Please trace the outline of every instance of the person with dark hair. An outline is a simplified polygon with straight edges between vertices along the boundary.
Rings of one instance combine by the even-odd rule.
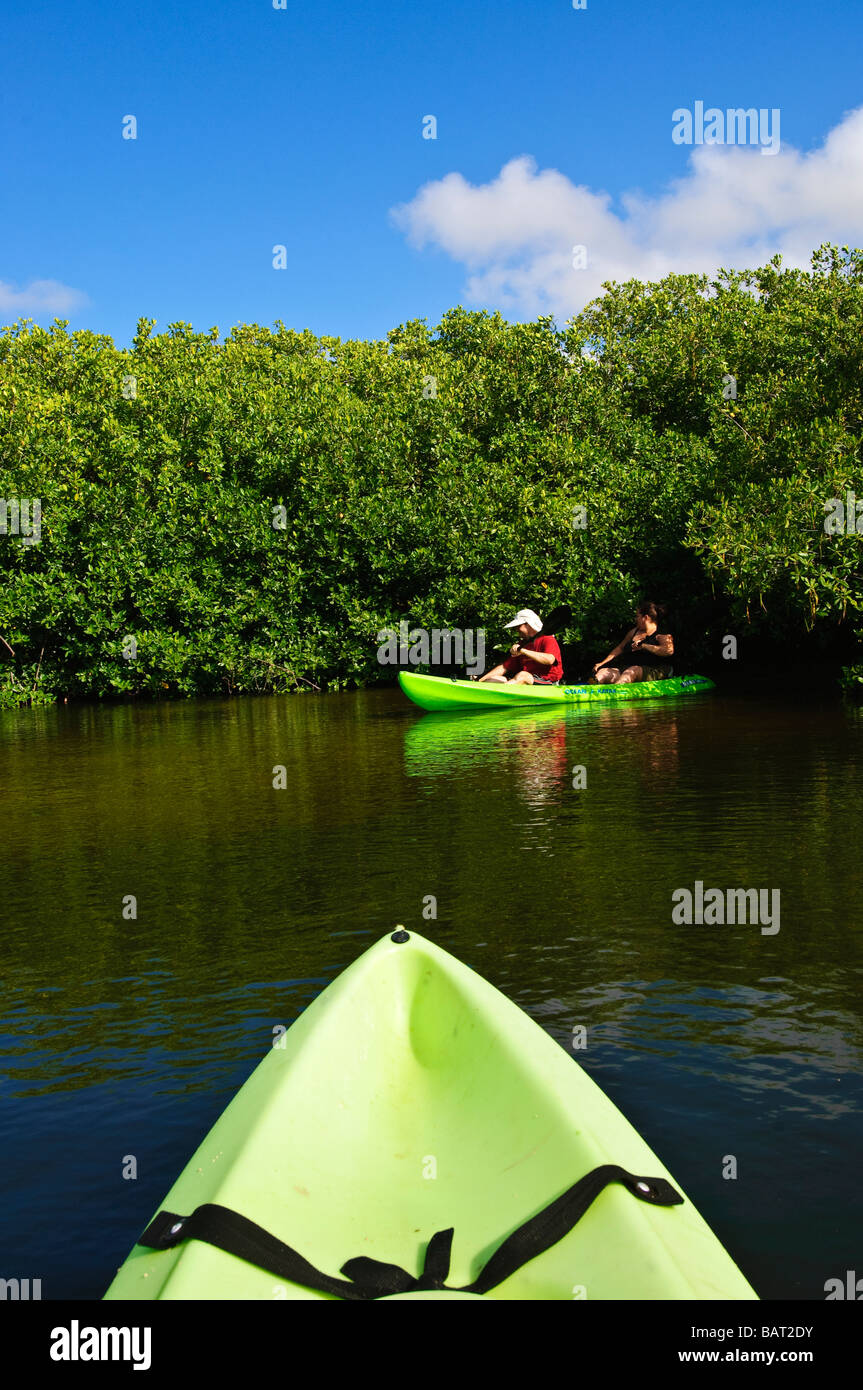
[[[663,679],[673,675],[672,658],[675,649],[671,633],[658,631],[666,612],[664,607],[650,600],[639,602],[636,612],[636,624],[604,660],[597,662],[592,669],[597,683],[628,683]]]

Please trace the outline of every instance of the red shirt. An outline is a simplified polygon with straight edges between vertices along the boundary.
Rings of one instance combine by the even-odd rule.
[[[563,679],[563,672],[561,652],[556,639],[549,635],[538,635],[523,645],[523,654],[516,657],[508,657],[503,663],[504,668],[509,674],[524,670],[534,676],[542,678],[553,683]],[[531,650],[551,654],[555,659],[551,666],[531,661],[526,654]]]

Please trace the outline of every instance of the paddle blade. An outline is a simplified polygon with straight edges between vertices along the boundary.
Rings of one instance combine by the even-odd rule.
[[[553,635],[565,629],[571,621],[572,613],[570,606],[566,605],[560,605],[554,609],[543,622],[542,635]]]

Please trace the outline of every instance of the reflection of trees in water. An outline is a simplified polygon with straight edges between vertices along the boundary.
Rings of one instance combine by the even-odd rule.
[[[627,760],[634,772],[640,772],[645,778],[664,777],[671,773],[677,774],[679,766],[679,717],[664,710],[661,717],[654,717],[648,711],[630,706],[617,709],[601,710],[599,723],[605,732],[612,724],[617,731],[627,734]]]

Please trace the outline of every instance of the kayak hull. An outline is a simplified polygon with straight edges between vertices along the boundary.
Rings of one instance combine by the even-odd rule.
[[[575,703],[609,703],[701,693],[715,688],[714,682],[705,677],[696,675],[622,684],[592,684],[545,686],[508,683],[485,683],[400,671],[398,678],[403,692],[421,708],[432,711],[472,708],[476,709]]]
[[[684,1197],[681,1205],[661,1207],[640,1201],[619,1182],[604,1187],[569,1233],[482,1296],[492,1299],[753,1299],[757,1296],[707,1225],[641,1137],[568,1052],[488,982],[434,944],[414,933],[401,943],[387,936],[368,950],[323,991],[270,1050],[212,1128],[159,1208],[186,1217],[204,1203],[219,1203],[262,1227],[325,1273],[338,1278],[345,1262],[362,1254],[419,1276],[428,1242],[436,1231],[455,1229],[446,1291],[398,1296],[452,1297],[469,1285],[504,1238],[600,1164],[618,1164],[632,1173],[668,1179]],[[287,1281],[203,1241],[190,1239],[163,1251],[136,1245],[107,1290],[106,1299],[320,1299],[334,1296]]]

